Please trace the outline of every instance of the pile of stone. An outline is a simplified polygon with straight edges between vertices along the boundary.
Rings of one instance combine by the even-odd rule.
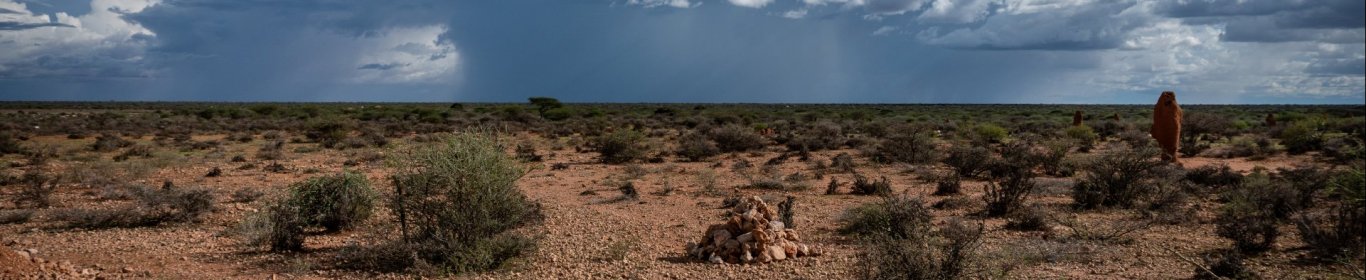
[[[726,223],[709,226],[699,242],[688,242],[686,250],[689,257],[713,263],[764,263],[780,261],[791,258],[822,255],[819,250],[802,243],[799,235],[792,228],[786,228],[774,209],[764,202],[760,197],[746,197],[731,209]]]

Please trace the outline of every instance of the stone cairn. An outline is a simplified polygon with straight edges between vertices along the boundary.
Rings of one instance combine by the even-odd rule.
[[[1075,126],[1081,126],[1082,124],[1083,119],[1083,115],[1082,111],[1078,110],[1074,112],[1072,125]]]
[[[816,256],[823,254],[818,250],[802,243],[799,236],[793,229],[785,227],[775,210],[758,197],[746,197],[731,210],[726,223],[709,226],[699,242],[688,242],[686,248],[688,257],[718,264],[723,263],[742,264],[740,263],[769,263],[797,257]]]

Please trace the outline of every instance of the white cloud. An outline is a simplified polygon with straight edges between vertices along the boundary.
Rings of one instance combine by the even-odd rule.
[[[358,83],[437,83],[450,82],[450,78],[459,65],[460,57],[453,44],[439,40],[439,36],[448,30],[442,25],[406,28],[394,28],[383,32],[381,36],[355,38],[354,44],[358,46],[359,55],[350,81]]]
[[[805,8],[799,8],[801,9],[791,10],[783,13],[782,15],[784,18],[795,19],[799,19],[805,17],[809,11]]]
[[[876,30],[871,33],[871,35],[876,36],[880,36],[890,34],[890,33],[895,31],[899,28],[891,26],[882,26]]]
[[[990,13],[989,9],[990,5],[993,1],[989,0],[970,0],[964,1],[942,0],[935,0],[926,10],[917,17],[917,21],[926,22],[963,23],[970,23],[980,21],[986,18]]]
[[[727,0],[732,4],[738,6],[750,8],[761,8],[773,2],[773,0]]]
[[[126,13],[135,13],[156,4],[158,0],[93,0],[90,13],[76,17],[63,13],[47,15],[34,15],[25,4],[9,0],[0,0],[0,7],[10,12],[0,13],[0,23],[20,27],[0,32],[0,70],[0,77],[94,76],[107,77],[143,77],[153,75],[155,70],[144,67],[144,53],[155,34],[139,25],[120,18]],[[49,22],[49,16],[55,20]]]

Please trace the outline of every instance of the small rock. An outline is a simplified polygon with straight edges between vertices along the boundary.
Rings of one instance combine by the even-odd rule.
[[[786,254],[784,250],[781,246],[772,245],[768,247],[769,252],[772,256],[773,260],[780,261],[786,259]]]

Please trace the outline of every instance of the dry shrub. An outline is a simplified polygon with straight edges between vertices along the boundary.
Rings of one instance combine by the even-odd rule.
[[[678,146],[675,152],[678,155],[690,161],[696,162],[701,161],[714,156],[720,154],[721,150],[704,135],[696,132],[690,132],[678,138]]]
[[[985,193],[983,197],[986,203],[986,215],[990,217],[1000,217],[1010,214],[1020,208],[1026,201],[1036,185],[1034,169],[1038,166],[1038,156],[1030,151],[1031,144],[1024,141],[1016,141],[1002,147],[1001,152],[1002,158],[992,163],[988,168],[989,179],[984,186]]]
[[[368,219],[374,211],[377,194],[370,186],[368,180],[360,173],[346,172],[341,174],[315,177],[290,185],[290,197],[284,202],[295,206],[305,226],[320,226],[330,231],[336,231],[352,228]]]
[[[708,137],[715,142],[718,148],[723,152],[741,152],[763,148],[766,142],[764,138],[753,130],[737,124],[729,124],[727,125],[713,129],[708,133]]]
[[[637,131],[626,129],[620,129],[611,133],[603,135],[595,139],[593,143],[593,149],[600,154],[599,159],[602,163],[613,164],[627,163],[640,160],[645,158],[648,148],[644,143],[644,135]]]
[[[1157,158],[1158,150],[1148,147],[1134,149],[1120,148],[1100,157],[1083,168],[1085,175],[1073,188],[1072,197],[1074,201],[1074,207],[1081,209],[1093,209],[1101,207],[1121,207],[1126,208],[1134,206],[1151,188],[1146,187],[1156,180],[1158,169],[1165,164]]]
[[[866,264],[858,271],[861,277],[867,279],[955,279],[966,276],[965,269],[974,262],[973,256],[982,236],[982,225],[969,223],[955,219],[938,228],[931,225],[929,212],[920,200],[902,197],[888,197],[881,202],[866,204],[849,210],[842,219],[845,224],[840,233],[862,236],[862,250],[857,257]]]
[[[878,180],[870,180],[866,177],[856,174],[855,176],[855,180],[852,187],[851,194],[889,196],[892,192],[891,187],[888,179],[884,175]]]
[[[1345,172],[1331,180],[1328,189],[1329,197],[1337,198],[1324,203],[1330,205],[1323,213],[1302,213],[1295,221],[1301,241],[1308,245],[1316,258],[1326,260],[1349,259],[1359,259],[1366,249],[1366,238],[1362,234],[1366,229],[1366,192],[1366,175],[1359,166],[1353,170]]]
[[[915,131],[905,131],[894,135],[884,140],[875,147],[872,152],[871,157],[878,162],[890,163],[897,162],[915,164],[921,164],[930,163],[936,161],[939,156],[933,138],[927,133]]]
[[[977,147],[964,144],[959,144],[950,148],[947,157],[942,161],[948,166],[960,177],[969,178],[975,177],[985,171],[991,162],[991,154],[989,150],[983,147]]]
[[[162,188],[132,187],[132,192],[137,201],[134,205],[109,209],[74,209],[56,213],[56,219],[65,221],[70,228],[98,229],[111,228],[129,228],[155,226],[168,223],[195,222],[202,216],[216,209],[212,190],[201,188],[180,188],[169,185]]]

